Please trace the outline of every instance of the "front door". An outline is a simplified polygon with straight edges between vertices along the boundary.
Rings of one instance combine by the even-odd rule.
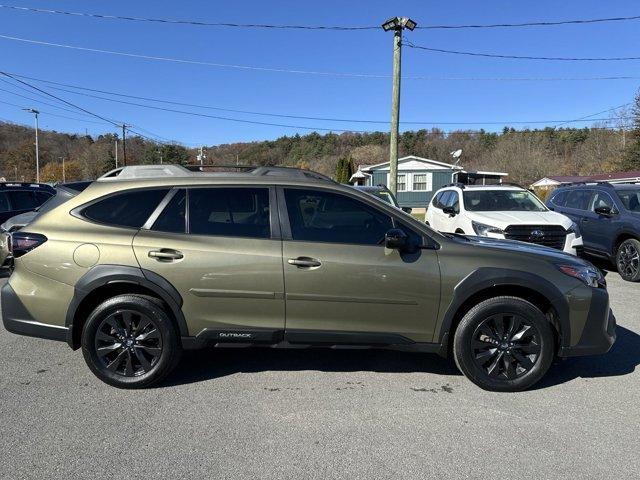
[[[405,343],[409,341],[432,342],[438,310],[440,293],[440,273],[435,250],[422,249],[413,254],[401,254],[396,250],[386,249],[383,244],[385,232],[394,227],[400,227],[421,241],[421,237],[384,211],[358,197],[322,189],[292,188],[278,190],[283,230],[283,258],[286,296],[286,338],[293,343],[359,343],[374,344]]]
[[[219,341],[272,342],[284,330],[284,291],[281,248],[277,218],[272,210],[270,197],[275,198],[275,190],[265,187],[252,188],[242,187],[194,187],[186,189],[177,189],[158,217],[138,233],[134,239],[133,248],[141,267],[160,275],[176,287],[183,299],[183,311],[190,335],[195,336],[203,332],[206,337]]]

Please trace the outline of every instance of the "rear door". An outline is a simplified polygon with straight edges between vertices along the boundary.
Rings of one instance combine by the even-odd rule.
[[[447,203],[451,197],[452,191],[448,190],[442,192],[440,197],[434,208],[434,225],[432,225],[436,230],[441,231],[449,231],[449,216],[445,214],[442,210]]]
[[[601,190],[596,190],[591,199],[588,215],[583,216],[580,224],[580,228],[584,238],[588,240],[591,248],[596,249],[602,252],[611,252],[613,243],[616,239],[619,220],[619,215],[614,202],[609,193]],[[612,210],[612,215],[600,215],[595,212],[595,208],[604,206],[608,207]]]
[[[440,288],[440,273],[435,249],[422,249],[413,254],[401,254],[396,250],[386,249],[383,244],[385,232],[394,227],[402,228],[416,243],[423,241],[422,237],[395,217],[358,197],[326,189],[289,187],[278,190],[283,238],[283,250],[286,303],[286,338],[293,343],[326,343],[373,344],[403,343],[408,338],[415,341],[428,342],[432,340],[439,304]]]
[[[191,336],[201,334],[216,341],[274,342],[282,335],[284,327],[284,287],[281,243],[275,206],[275,189],[270,187],[217,186],[175,189],[136,236],[133,243],[134,250],[141,267],[162,276],[177,288],[183,300],[182,308]]]

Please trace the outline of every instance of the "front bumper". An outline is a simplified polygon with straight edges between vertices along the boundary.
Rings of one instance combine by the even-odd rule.
[[[558,352],[558,357],[566,357],[590,355],[603,354],[610,350],[616,339],[616,320],[609,306],[609,299],[607,291],[601,288],[593,289],[591,302],[586,321],[579,339],[575,345],[569,346],[561,346]]]
[[[6,283],[1,290],[0,296],[2,312],[2,318],[4,326],[9,332],[22,335],[61,341],[67,341],[67,334],[69,329],[65,327],[49,325],[35,321],[18,297],[9,283]]]

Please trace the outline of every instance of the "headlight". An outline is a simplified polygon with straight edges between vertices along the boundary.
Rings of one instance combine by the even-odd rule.
[[[593,287],[597,287],[605,284],[604,277],[600,271],[600,270],[593,266],[560,265],[558,265],[559,270],[565,274],[581,280],[587,285]]]
[[[473,221],[472,222],[472,226],[474,230],[478,236],[488,236],[489,233],[500,234],[504,234],[503,230],[499,228]]]
[[[574,233],[576,238],[580,238],[581,237],[581,233],[579,228],[577,224],[574,222],[572,222],[572,223],[568,230],[567,229],[567,233]]]

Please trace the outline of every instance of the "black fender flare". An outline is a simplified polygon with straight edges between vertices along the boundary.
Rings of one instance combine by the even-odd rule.
[[[188,336],[188,328],[182,311],[183,299],[174,286],[162,276],[148,270],[130,266],[104,264],[95,266],[86,272],[75,285],[73,297],[67,310],[65,324],[68,329],[67,339],[69,344],[74,344],[72,335],[74,317],[79,306],[85,298],[98,288],[109,284],[126,283],[138,285],[152,291],[168,305],[176,321],[181,336]]]
[[[472,296],[484,290],[496,287],[519,287],[534,290],[547,299],[557,313],[557,317],[561,346],[567,346],[571,336],[571,331],[569,315],[569,306],[563,294],[553,283],[541,276],[527,272],[501,268],[487,267],[481,267],[468,275],[455,286],[453,298],[445,312],[439,334],[438,342],[443,343],[446,339],[459,308]]]

